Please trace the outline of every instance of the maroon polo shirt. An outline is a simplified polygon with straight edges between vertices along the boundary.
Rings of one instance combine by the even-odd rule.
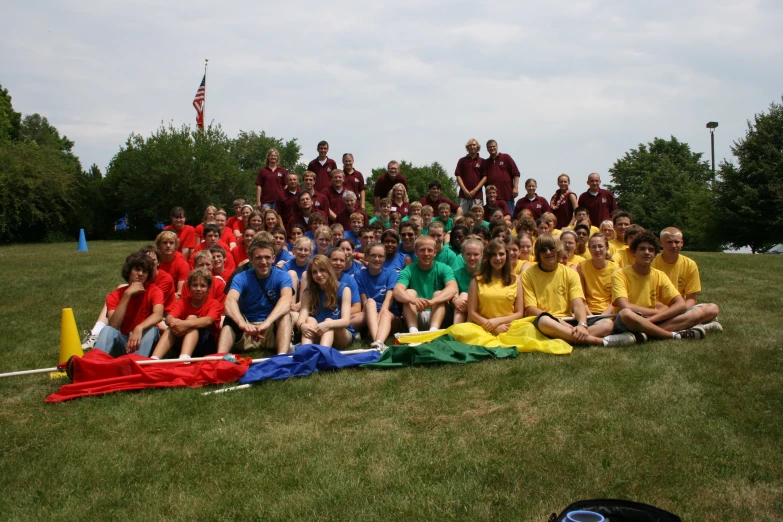
[[[494,158],[488,157],[482,162],[481,175],[487,177],[486,185],[493,185],[497,187],[497,198],[506,201],[514,199],[512,194],[513,188],[513,178],[521,175],[513,159],[508,154],[500,153]]]
[[[408,188],[407,180],[402,174],[398,174],[393,180],[389,175],[388,172],[381,175],[376,182],[373,195],[374,197],[385,198],[389,196],[389,193],[397,183],[402,183],[405,187],[407,191]]]
[[[293,194],[285,187],[275,203],[275,209],[281,217],[283,223],[286,225],[294,213],[298,208],[298,195],[300,191],[299,189]]]
[[[311,229],[310,220],[306,220],[300,209],[297,208],[287,224],[287,231],[290,231],[292,225],[297,224],[303,225],[305,227],[305,231],[310,231]],[[321,211],[313,210],[311,215],[318,213],[322,214],[325,220],[325,223],[328,223],[328,216]]]
[[[335,222],[343,226],[344,230],[347,231],[351,230],[350,215],[354,213],[360,213],[363,217],[363,226],[369,225],[369,218],[366,213],[357,206],[353,212],[349,212],[345,207],[337,215]]]
[[[593,226],[600,227],[601,222],[607,220],[611,220],[611,213],[618,208],[616,201],[613,195],[610,191],[600,188],[598,194],[594,196],[588,191],[580,195],[578,201],[578,206],[582,206],[588,209],[590,219]]]
[[[469,190],[473,190],[478,184],[483,177],[481,171],[484,160],[480,157],[472,158],[468,155],[459,159],[455,172],[455,177],[461,178],[464,184]],[[471,197],[460,188],[458,197],[466,199],[474,199],[483,200],[483,189],[479,191]]]
[[[484,206],[484,220],[489,222],[490,215],[491,211],[495,208],[502,208],[504,216],[511,216],[510,210],[506,202],[498,198],[495,202],[495,204],[491,206],[488,204]]]
[[[538,219],[544,212],[551,212],[551,208],[546,199],[537,195],[532,201],[528,199],[527,193],[526,195],[516,202],[513,214],[513,218],[517,218],[520,211],[526,208],[533,212],[534,219]]]
[[[314,189],[319,192],[325,189],[331,185],[331,180],[330,173],[338,168],[336,162],[332,159],[327,157],[324,165],[321,164],[318,158],[311,161],[308,165],[307,170],[314,172],[316,175],[315,181],[316,180]]]
[[[288,174],[285,168],[279,166],[273,171],[266,167],[262,167],[259,171],[255,183],[256,185],[260,186],[262,191],[261,198],[261,203],[275,203],[285,187],[285,176]]]
[[[331,184],[330,186],[320,193],[328,200],[329,206],[327,212],[330,210],[336,214],[340,213],[345,207],[342,197],[346,190],[344,187],[339,193]],[[331,218],[329,221],[330,224],[334,222]]]
[[[403,203],[399,205],[392,201],[391,208],[390,212],[398,212],[404,217],[408,215],[410,210],[410,203]]]
[[[449,204],[451,210],[451,214],[455,214],[459,208],[459,206],[449,199],[442,196],[439,196],[437,200],[433,202],[429,195],[422,198],[420,202],[422,206],[429,205],[433,208],[434,212],[434,217],[438,217],[438,208],[440,204],[445,203]]]
[[[360,193],[365,190],[365,183],[364,178],[361,172],[354,170],[350,175],[346,174],[345,176],[344,187],[348,190],[352,191],[357,195],[357,199],[360,204],[361,201]]]
[[[321,192],[316,191],[311,195],[313,202],[313,209],[321,212],[328,216],[330,207],[328,198]],[[298,210],[298,203],[297,208]]]

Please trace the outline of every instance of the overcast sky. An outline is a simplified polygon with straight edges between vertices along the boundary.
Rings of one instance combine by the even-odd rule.
[[[709,159],[708,121],[717,121],[716,159],[731,158],[730,143],[744,134],[747,120],[783,95],[783,5],[778,1],[580,1],[438,2],[399,0],[392,2],[191,2],[101,2],[12,2],[4,6],[3,36],[0,40],[0,83],[11,92],[15,109],[25,114],[39,112],[73,141],[84,168],[96,162],[103,171],[132,131],[147,136],[163,122],[194,124],[195,112],[191,104],[203,73],[204,58],[210,58],[207,85],[207,120],[221,124],[230,137],[240,130],[263,130],[276,138],[299,138],[305,163],[316,156],[316,143],[323,138],[331,142],[330,156],[338,159],[344,151],[354,153],[357,168],[366,174],[391,159],[405,159],[417,164],[441,162],[451,174],[468,138],[498,140],[500,151],[512,154],[524,176],[538,179],[540,196],[551,197],[558,173],[570,173],[573,190],[583,192],[588,173],[599,172],[607,183],[613,162],[639,143],[673,135]]]

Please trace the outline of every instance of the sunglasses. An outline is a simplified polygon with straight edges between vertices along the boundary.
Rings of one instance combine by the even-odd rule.
[[[548,246],[542,246],[538,248],[541,253],[547,253],[551,251],[556,251],[557,249],[556,247]]]

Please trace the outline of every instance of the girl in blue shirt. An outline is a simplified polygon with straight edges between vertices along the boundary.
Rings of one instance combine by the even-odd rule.
[[[352,341],[354,330],[350,327],[351,303],[351,289],[346,285],[339,282],[328,258],[317,254],[309,263],[306,274],[307,288],[303,291],[301,311],[295,325],[302,331],[302,344],[315,343],[340,349],[347,347]]]

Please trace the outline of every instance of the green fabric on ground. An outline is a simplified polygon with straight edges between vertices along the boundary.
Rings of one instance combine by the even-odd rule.
[[[404,345],[390,345],[377,362],[361,365],[366,368],[395,368],[423,364],[450,363],[464,363],[492,359],[515,358],[519,352],[515,347],[509,348],[487,348],[480,346],[470,345],[457,341],[450,335],[446,334],[430,342],[416,346]]]

